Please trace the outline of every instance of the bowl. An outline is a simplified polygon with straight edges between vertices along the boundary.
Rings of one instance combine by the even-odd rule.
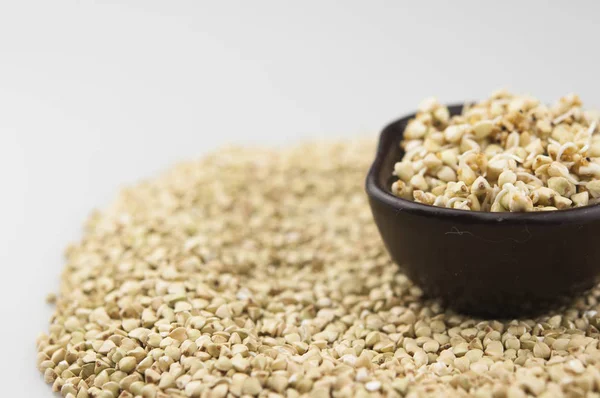
[[[469,211],[429,206],[397,197],[391,193],[391,184],[396,179],[392,175],[394,164],[402,158],[403,152],[399,145],[407,122],[416,115],[411,114],[388,125],[381,134],[375,159],[366,179],[366,188],[373,216],[386,248],[392,259],[410,279],[422,289],[427,296],[440,299],[444,305],[465,313],[487,317],[510,317],[541,312],[563,303],[597,284],[600,279],[600,205],[558,211],[518,213],[502,212],[498,213]],[[450,105],[450,114],[460,114],[462,105]]]

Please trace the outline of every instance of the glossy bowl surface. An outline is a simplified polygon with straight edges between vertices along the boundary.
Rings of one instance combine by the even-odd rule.
[[[382,131],[375,159],[366,179],[366,189],[374,218],[388,252],[410,279],[421,287],[427,295],[441,299],[444,304],[459,311],[482,316],[509,317],[540,312],[557,305],[590,288],[600,281],[600,205],[560,211],[527,213],[503,213],[475,212],[430,206],[398,198],[391,193],[393,165],[404,156],[399,145],[404,129],[412,114],[390,124]],[[452,114],[460,113],[462,105],[449,106]]]

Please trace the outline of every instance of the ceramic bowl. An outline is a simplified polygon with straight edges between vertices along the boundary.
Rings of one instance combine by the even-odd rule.
[[[374,218],[385,245],[393,260],[411,280],[422,288],[426,295],[441,299],[444,304],[459,311],[482,316],[507,317],[539,312],[561,303],[595,285],[600,279],[600,205],[550,212],[510,213],[476,212],[430,206],[399,198],[391,194],[391,185],[395,178],[391,175],[395,164],[404,155],[399,145],[406,124],[415,114],[411,114],[388,125],[381,134],[376,156],[366,180],[366,189]],[[449,106],[452,115],[460,113],[462,105]]]

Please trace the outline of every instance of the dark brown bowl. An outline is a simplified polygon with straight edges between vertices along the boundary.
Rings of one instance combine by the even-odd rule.
[[[475,212],[430,206],[398,198],[391,193],[393,165],[402,158],[403,153],[399,145],[404,129],[413,114],[389,124],[381,134],[375,160],[366,178],[366,188],[374,218],[386,247],[392,258],[414,283],[419,285],[427,295],[441,299],[444,304],[459,311],[482,316],[508,317],[539,312],[564,302],[574,295],[592,287],[600,280],[600,205],[560,211],[527,213],[503,213]],[[449,106],[452,115],[460,113],[462,105]]]

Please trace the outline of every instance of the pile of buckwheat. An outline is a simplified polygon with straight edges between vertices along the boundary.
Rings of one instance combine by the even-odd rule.
[[[466,105],[461,115],[451,116],[447,107],[430,98],[421,103],[415,118],[407,124],[401,144],[405,155],[395,166],[394,173],[399,179],[392,184],[392,192],[399,197],[430,205],[472,211],[513,212],[558,210],[600,203],[600,113],[592,111],[583,111],[579,97],[573,94],[563,97],[550,108],[531,96],[518,96],[502,90],[496,92],[488,99],[473,105]]]
[[[69,398],[188,397],[392,397],[469,396],[497,398],[544,397],[599,397],[600,373],[598,289],[574,302],[572,307],[534,319],[504,321],[475,319],[443,310],[436,301],[427,300],[388,257],[374,225],[363,189],[363,179],[375,149],[371,140],[341,143],[304,145],[283,151],[227,149],[196,162],[181,164],[164,175],[124,191],[112,207],[91,217],[82,240],[67,250],[67,262],[49,331],[38,338],[38,367],[54,390]]]

